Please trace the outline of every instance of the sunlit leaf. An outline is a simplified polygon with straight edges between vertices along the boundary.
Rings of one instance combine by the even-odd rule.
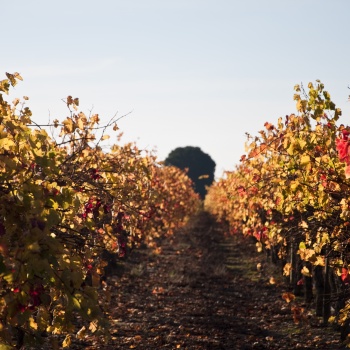
[[[69,334],[67,335],[66,336],[63,342],[62,341],[62,346],[63,348],[70,347],[71,345],[71,337]]]
[[[86,334],[86,327],[84,326],[77,332],[76,337],[79,339],[84,339],[84,338]]]
[[[304,166],[309,164],[310,162],[310,156],[306,155],[305,155],[301,157],[300,160],[300,164]]]
[[[284,293],[283,292],[282,297],[287,303],[289,303],[295,300],[295,295],[291,293]]]

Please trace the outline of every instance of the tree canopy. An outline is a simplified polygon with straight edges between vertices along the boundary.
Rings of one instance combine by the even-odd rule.
[[[175,166],[183,170],[188,169],[188,175],[194,183],[195,191],[200,195],[203,200],[206,194],[206,186],[210,186],[214,180],[214,176],[216,163],[214,161],[209,155],[205,153],[198,147],[187,146],[185,147],[179,147],[170,152],[166,159],[164,160],[165,165],[170,165]]]

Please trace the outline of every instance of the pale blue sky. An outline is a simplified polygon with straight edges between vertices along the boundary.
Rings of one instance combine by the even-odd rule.
[[[232,170],[244,152],[245,132],[256,134],[266,121],[274,123],[281,116],[295,112],[293,97],[293,85],[303,82],[306,87],[309,81],[321,80],[337,105],[343,109],[343,123],[350,124],[350,106],[348,100],[350,80],[350,0],[344,0],[214,0],[69,0],[52,1],[44,0],[12,0],[2,4],[2,28],[0,76],[7,72],[19,72],[25,80],[11,93],[11,98],[28,95],[35,122],[47,123],[49,117],[61,119],[67,116],[67,111],[61,99],[69,95],[80,98],[82,110],[86,112],[92,108],[105,121],[116,113],[120,116],[133,111],[130,115],[120,121],[119,125],[124,134],[121,142],[136,141],[140,148],[156,149],[159,160],[164,159],[170,151],[179,146],[198,146],[212,157],[217,165],[217,177],[225,170]]]

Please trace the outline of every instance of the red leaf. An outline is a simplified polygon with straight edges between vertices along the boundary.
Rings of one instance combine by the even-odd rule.
[[[302,277],[297,283],[298,286],[304,285],[304,281]]]
[[[342,270],[341,279],[344,283],[345,284],[349,284],[350,280],[349,273],[348,269],[347,269],[343,267]]]

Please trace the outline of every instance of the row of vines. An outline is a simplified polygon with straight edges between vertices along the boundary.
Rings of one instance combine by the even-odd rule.
[[[87,115],[78,111],[79,99],[69,96],[65,101],[69,116],[62,121],[55,120],[48,126],[37,125],[32,118],[32,112],[26,105],[28,98],[14,99],[11,103],[7,101],[8,90],[23,78],[17,73],[7,74],[7,79],[0,81],[0,349],[22,348],[23,344],[38,347],[43,338],[50,340],[52,348],[69,347],[73,335],[80,336],[88,332],[102,339],[108,338],[108,318],[106,312],[110,306],[110,288],[103,276],[110,259],[118,259],[126,255],[130,249],[143,243],[152,245],[157,237],[168,234],[186,222],[188,216],[198,208],[200,201],[187,175],[176,168],[161,166],[153,154],[140,151],[135,144],[119,145],[117,119],[113,118],[102,127],[98,114]],[[81,320],[78,329],[74,319]],[[57,344],[57,338],[63,339],[63,344]],[[111,145],[112,136],[116,141]]]
[[[297,107],[297,113],[279,119],[276,124],[266,123],[257,136],[247,135],[246,152],[242,157],[238,166],[209,188],[205,203],[206,209],[219,218],[228,222],[232,233],[238,232],[256,237],[258,250],[266,252],[272,261],[281,266],[281,272],[290,283],[293,293],[286,293],[285,298],[289,303],[296,296],[303,296],[307,305],[315,304],[317,316],[323,317],[324,323],[332,322],[341,328],[343,341],[347,339],[350,314],[350,160],[350,128],[339,123],[340,109],[335,106],[320,80],[314,84],[309,83],[307,92],[300,86],[296,84],[294,97]]]

